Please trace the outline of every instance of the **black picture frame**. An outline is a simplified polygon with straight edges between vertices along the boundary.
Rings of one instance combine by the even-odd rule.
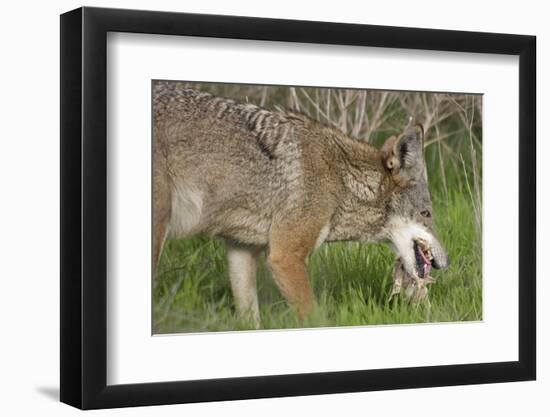
[[[532,36],[302,21],[83,7],[61,15],[61,312],[61,401],[79,408],[87,409],[275,397],[532,380],[536,378],[536,132],[536,38]],[[519,294],[519,361],[506,362],[264,376],[107,386],[106,304],[107,185],[106,41],[108,32],[120,32],[328,44],[514,55],[519,56]]]

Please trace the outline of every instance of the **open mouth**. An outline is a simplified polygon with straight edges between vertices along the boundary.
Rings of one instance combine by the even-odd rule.
[[[433,257],[430,247],[427,242],[421,239],[416,239],[413,241],[413,245],[415,257],[415,264],[418,275],[420,278],[424,278],[428,277],[432,267],[432,263]]]
[[[436,282],[436,278],[430,276],[431,269],[436,266],[432,252],[431,246],[423,239],[418,238],[413,240],[413,247],[415,258],[413,270],[409,273],[405,267],[401,258],[397,258],[394,268],[394,282],[390,297],[396,294],[404,293],[406,297],[414,302],[428,298],[428,290],[427,285],[432,284]]]

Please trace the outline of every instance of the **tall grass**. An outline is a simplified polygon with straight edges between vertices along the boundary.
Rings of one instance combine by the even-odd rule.
[[[300,323],[279,292],[262,258],[258,274],[258,287],[263,328],[316,327],[477,320],[482,319],[482,267],[481,236],[482,220],[481,157],[482,151],[481,96],[472,95],[307,88],[295,88],[217,84],[189,84],[194,88],[254,103],[271,109],[289,108],[302,112],[355,138],[379,146],[389,136],[400,133],[411,121],[423,123],[426,132],[425,155],[434,207],[437,231],[448,251],[452,261],[449,269],[435,272],[438,282],[430,287],[430,304],[411,304],[399,298],[388,300],[392,282],[393,253],[383,245],[367,245],[353,242],[323,244],[310,260],[310,276],[316,295],[318,308],[306,323]],[[153,295],[153,320],[155,333],[238,330],[251,328],[251,323],[244,322],[236,315],[228,279],[224,244],[220,240],[200,236],[186,240],[167,241],[158,269],[158,282]]]

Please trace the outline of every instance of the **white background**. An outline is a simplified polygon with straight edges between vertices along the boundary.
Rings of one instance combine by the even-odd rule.
[[[108,36],[108,243],[108,384],[116,384],[311,372],[509,361],[517,361],[517,295],[518,287],[517,204],[501,205],[500,182],[509,184],[508,200],[517,202],[518,182],[518,58],[510,56],[393,50],[388,49],[204,39],[128,34],[113,34]],[[151,337],[151,272],[150,198],[151,194],[150,79],[183,79],[192,80],[327,86],[383,88],[483,93],[483,179],[484,183],[483,322],[402,326],[376,326],[330,329],[291,330],[162,336]],[[414,355],[403,355],[403,348],[414,340]],[[218,63],[232,61],[237,56],[239,64],[220,69]],[[508,241],[501,238],[503,224],[507,225]]]
[[[3,333],[0,347],[1,393],[0,409],[7,415],[39,414],[66,415],[77,414],[74,409],[57,403],[58,388],[59,308],[58,284],[59,258],[58,218],[59,202],[58,92],[59,88],[58,14],[81,4],[69,1],[60,1],[55,4],[36,2],[4,4],[2,16],[2,86],[1,95],[2,146],[0,152],[0,176],[2,195],[0,222],[3,295],[0,312]],[[529,1],[506,3],[467,1],[446,5],[441,2],[416,1],[369,4],[365,2],[342,1],[324,4],[289,1],[265,2],[233,0],[229,2],[204,0],[188,4],[176,1],[88,1],[88,5],[276,17],[379,24],[534,34],[538,35],[539,204],[539,259],[543,258],[550,248],[550,221],[541,217],[540,213],[550,209],[548,190],[542,195],[543,185],[549,180],[550,168],[542,166],[542,156],[549,146],[540,139],[548,134],[548,123],[541,120],[550,96],[547,83],[540,81],[543,69],[548,73],[549,51],[547,47],[550,32],[542,2]],[[539,375],[537,382],[336,395],[104,411],[95,414],[158,415],[180,415],[184,413],[195,415],[271,415],[309,413],[326,416],[344,412],[351,414],[430,415],[464,416],[468,414],[513,415],[548,415],[549,408],[545,395],[550,388],[550,368],[546,353],[549,349],[550,329],[546,322],[550,312],[548,305],[541,302],[550,285],[539,273],[538,295]]]

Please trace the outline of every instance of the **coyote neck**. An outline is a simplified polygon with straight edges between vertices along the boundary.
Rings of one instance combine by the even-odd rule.
[[[341,241],[350,240],[375,241],[379,239],[387,219],[387,207],[390,196],[391,180],[382,163],[382,159],[379,150],[368,144],[358,142],[344,136],[334,138],[334,142],[342,155],[338,159],[338,171],[342,188],[337,209],[331,223],[331,230],[326,241]]]

